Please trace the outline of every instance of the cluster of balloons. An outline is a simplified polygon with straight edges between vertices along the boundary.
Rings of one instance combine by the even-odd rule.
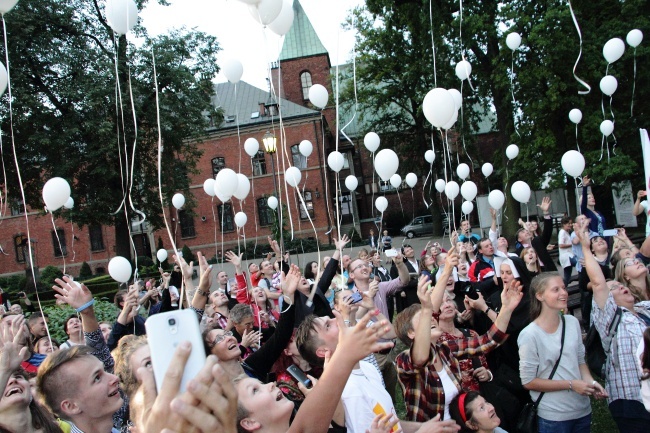
[[[240,0],[244,3],[248,5],[249,12],[254,19],[263,25],[268,27],[275,33],[281,36],[287,33],[291,27],[294,19],[293,0]]]
[[[625,42],[619,38],[611,38],[603,47],[603,56],[609,64],[613,63],[622,57],[625,51]],[[626,40],[631,47],[636,48],[643,41],[643,34],[641,30],[638,29],[634,29],[627,33]]]
[[[125,35],[134,28],[138,21],[138,11],[137,6],[134,0],[107,0],[105,10],[107,22],[116,34],[121,35]]]
[[[458,118],[459,110],[462,104],[462,94],[456,89],[434,88],[428,92],[423,101],[423,112],[428,121],[435,127],[447,130],[453,127]]]
[[[71,189],[69,183],[64,179],[60,177],[55,177],[48,180],[43,187],[42,196],[48,211],[53,212],[68,204],[72,205],[67,209],[71,209],[74,204],[74,201],[71,197]],[[73,203],[69,203],[71,199]]]

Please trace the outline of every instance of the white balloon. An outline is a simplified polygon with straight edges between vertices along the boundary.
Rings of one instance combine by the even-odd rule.
[[[458,78],[462,80],[468,79],[471,74],[472,70],[472,66],[471,65],[468,61],[464,60],[463,60],[459,62],[458,62],[455,67],[455,72]]]
[[[251,158],[255,156],[258,152],[260,147],[259,142],[256,138],[251,137],[247,139],[246,140],[244,144],[244,149],[245,151]]]
[[[393,150],[389,149],[384,149],[377,153],[374,164],[375,169],[383,181],[388,181],[392,175],[396,173],[399,165],[399,159],[397,155]]]
[[[452,115],[452,117],[442,128],[446,130],[450,130],[455,124],[458,118],[459,113],[458,110],[455,110]]]
[[[233,194],[236,198],[240,200],[244,200],[248,195],[250,191],[250,182],[247,176],[240,173],[237,174],[238,181],[237,188]]]
[[[318,108],[322,109],[326,107],[329,97],[327,89],[323,85],[315,84],[310,87],[309,92],[309,99],[312,104]]]
[[[398,174],[394,174],[394,175],[390,177],[390,184],[396,189],[397,189],[401,186],[402,180],[400,175]]]
[[[505,202],[505,197],[503,193],[499,190],[494,189],[496,190],[492,190],[488,196],[488,202],[491,208],[492,208],[496,210],[500,209],[504,204]]]
[[[603,135],[607,136],[611,135],[614,130],[614,123],[610,120],[604,120],[600,125],[600,130]]]
[[[277,209],[278,205],[278,199],[274,196],[270,196],[267,200],[268,207],[274,210]]]
[[[380,144],[380,137],[374,132],[370,132],[365,135],[364,140],[364,144],[367,149],[372,153],[374,153],[378,148]]]
[[[284,0],[282,4],[282,8],[280,13],[276,19],[268,25],[268,28],[275,33],[280,36],[284,35],[288,32],[292,25],[294,20],[293,0]]]
[[[105,9],[106,19],[109,25],[117,34],[122,35],[126,34],[136,26],[138,19],[138,11],[137,6],[134,0],[107,0]]]
[[[428,121],[435,127],[442,127],[450,121],[455,111],[456,111],[454,98],[450,92],[443,88],[434,88],[428,92],[423,101],[423,112]]]
[[[517,157],[519,153],[519,149],[517,145],[513,144],[510,144],[506,149],[506,156],[507,156],[509,160],[511,160]]]
[[[215,182],[215,193],[217,197],[222,203],[226,203],[227,201],[231,200],[232,196],[232,195],[222,193],[222,192],[218,190]]]
[[[343,168],[345,160],[343,154],[337,151],[332,151],[328,156],[327,161],[328,165],[333,171],[338,173]]]
[[[441,193],[445,190],[446,182],[442,179],[437,179],[435,183],[435,187],[438,192]]]
[[[388,202],[386,198],[382,196],[379,196],[375,201],[375,205],[378,210],[383,213],[386,210],[388,206]]]
[[[355,176],[351,175],[348,175],[345,180],[345,186],[351,191],[355,191],[358,186],[358,180]]]
[[[473,211],[474,207],[473,203],[470,201],[464,201],[462,204],[461,209],[464,215],[465,214],[469,214]]]
[[[184,205],[185,203],[185,199],[184,195],[180,193],[176,193],[172,198],[172,203],[175,208],[180,210]]]
[[[239,0],[243,3],[251,5],[255,5],[259,4],[261,0]]]
[[[298,186],[301,180],[301,174],[300,169],[294,166],[290,166],[292,167],[287,168],[285,172],[285,180],[290,186],[294,187],[294,188]]]
[[[612,38],[604,45],[603,50],[603,55],[606,60],[610,63],[617,61],[624,54],[625,48],[625,44],[622,39],[618,38]]]
[[[163,262],[168,258],[168,254],[166,250],[164,249],[159,249],[156,254],[157,258],[159,262]]]
[[[303,156],[308,157],[310,156],[313,151],[313,147],[312,143],[308,140],[302,140],[299,145],[299,151]]]
[[[7,87],[8,81],[8,76],[7,71],[5,67],[1,62],[0,64],[0,95],[1,97],[4,93]]]
[[[256,4],[251,4],[248,6],[249,12],[254,19],[265,26],[269,24],[275,20],[279,15],[282,9],[283,0],[261,0]]]
[[[64,205],[65,208],[68,209],[73,209],[74,205],[74,200],[71,196],[66,202]]]
[[[228,197],[228,199],[233,196],[238,186],[238,178],[237,174],[233,169],[225,168],[220,170],[216,177],[215,182],[215,191],[218,196],[220,192],[222,197]]]
[[[513,51],[517,49],[520,45],[522,40],[520,35],[516,32],[511,32],[506,38],[506,45]]]
[[[628,44],[632,47],[637,47],[642,42],[643,38],[643,34],[641,30],[637,29],[632,29],[627,35],[626,40]]]
[[[211,178],[204,180],[203,188],[206,194],[212,197],[216,196],[215,195],[215,180]]]
[[[468,177],[470,173],[470,169],[468,165],[466,163],[463,163],[459,164],[456,171],[457,171],[457,175],[463,180],[464,180]]]
[[[3,15],[10,11],[13,7],[17,4],[18,0],[0,0],[0,13]]]
[[[472,201],[476,196],[478,191],[477,189],[477,185],[472,181],[465,181],[461,186],[460,191],[463,198],[468,201]]]
[[[228,81],[235,84],[239,82],[243,74],[243,66],[241,62],[237,59],[228,59],[222,63],[221,68],[224,74]]]
[[[569,119],[575,124],[579,124],[581,121],[583,116],[581,110],[577,108],[573,108],[569,113]]]
[[[513,197],[516,200],[521,203],[526,203],[530,200],[531,192],[529,185],[525,182],[521,181],[515,181],[511,187],[511,193]]]
[[[239,227],[243,227],[247,222],[247,215],[243,212],[237,212],[234,217],[234,221],[238,228]]]
[[[452,88],[453,89],[448,89],[448,92],[451,93],[452,97],[454,98],[455,106],[456,110],[459,110],[462,104],[462,96],[460,92],[456,89]]]
[[[562,156],[561,161],[561,165],[564,171],[568,174],[573,177],[580,177],[585,167],[585,161],[584,157],[580,152],[573,150],[569,150]]]
[[[458,184],[454,181],[449,181],[445,186],[444,190],[446,195],[449,199],[453,200],[458,196],[459,192],[460,189]]]
[[[405,178],[405,180],[407,184],[410,188],[413,188],[417,183],[418,178],[416,174],[414,173],[408,173]]]
[[[48,180],[45,184],[42,191],[43,199],[48,210],[51,212],[55,211],[64,206],[70,197],[71,193],[70,187],[67,181],[60,177],[55,177]]]
[[[435,158],[435,152],[432,150],[427,150],[425,153],[425,159],[428,163],[432,164],[434,162]]]
[[[484,163],[482,167],[482,172],[485,177],[489,177],[493,172],[493,165],[490,163]]]
[[[109,262],[108,266],[108,270],[111,277],[118,282],[123,283],[128,282],[131,276],[132,272],[132,267],[130,262],[125,258],[121,256],[117,256],[112,258]]]
[[[607,75],[601,79],[600,84],[600,88],[602,92],[606,95],[610,96],[616,91],[618,83],[615,77],[611,75]]]

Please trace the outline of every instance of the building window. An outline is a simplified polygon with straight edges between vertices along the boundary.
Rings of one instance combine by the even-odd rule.
[[[258,213],[260,226],[269,226],[273,223],[275,211],[268,206],[268,197],[262,197],[257,200]]]
[[[232,205],[229,203],[225,203],[227,204],[218,205],[218,215],[219,219],[217,223],[223,232],[229,232],[234,231],[234,218]]]
[[[304,100],[309,100],[309,90],[311,86],[312,88],[312,78],[310,72],[306,71],[305,71],[300,74],[301,85],[302,89],[303,97]]]
[[[299,207],[300,211],[300,219],[308,219],[309,217],[314,218],[314,210],[312,198],[312,191],[303,191],[304,207],[298,196]],[[305,210],[306,207],[306,212]]]
[[[307,159],[305,156],[301,154],[299,149],[299,145],[295,145],[291,147],[291,149],[292,157],[294,166],[300,169],[304,169],[307,168]]]
[[[225,169],[225,158],[223,157],[216,157],[211,160],[212,166],[213,177],[215,177],[224,167]]]
[[[21,234],[14,236],[14,244],[16,260],[19,263],[25,263],[26,259],[28,238]]]
[[[64,229],[59,229],[51,232],[52,236],[52,240],[54,252],[54,257],[63,257],[67,256],[67,247],[66,242],[65,233]]]
[[[181,238],[191,238],[196,236],[195,230],[194,221],[193,217],[187,211],[183,210],[179,210],[178,213],[179,221],[181,232]]]
[[[91,247],[91,251],[96,252],[105,250],[103,239],[103,234],[101,225],[90,225],[89,228],[89,234]]]
[[[20,215],[22,214],[24,209],[22,200],[15,200],[12,205],[11,208],[11,215],[14,216]]]
[[[253,165],[253,175],[258,176],[263,175],[267,173],[266,168],[265,153],[262,151],[258,151],[254,157],[252,161]],[[273,157],[273,155],[270,156]]]

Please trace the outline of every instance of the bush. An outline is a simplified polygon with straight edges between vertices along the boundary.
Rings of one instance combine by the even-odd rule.
[[[92,278],[92,271],[88,263],[84,261],[80,269],[78,279],[82,281],[88,279]]]
[[[24,275],[12,275],[14,276],[4,277],[0,277],[0,288],[1,286],[5,292],[9,293],[15,293],[24,290],[26,285],[27,280]]]
[[[182,249],[182,254],[185,261],[189,264],[190,262],[194,262],[195,265],[199,263],[189,247],[185,244]]]
[[[43,269],[40,274],[40,281],[44,286],[50,287],[54,285],[56,278],[61,278],[63,275],[62,271],[58,267],[50,265]]]
[[[42,310],[48,315],[49,319],[48,325],[52,338],[61,343],[67,340],[68,338],[63,329],[64,322],[70,315],[75,314],[75,310],[69,306],[65,305],[64,307],[52,306],[46,307]],[[119,313],[119,309],[111,302],[96,299],[94,310],[98,321],[108,321],[112,323],[115,321]]]

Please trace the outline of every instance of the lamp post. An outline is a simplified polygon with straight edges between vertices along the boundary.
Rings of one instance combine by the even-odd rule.
[[[277,139],[275,135],[267,131],[264,135],[262,139],[263,144],[266,154],[267,152],[270,156],[272,168],[272,174],[274,186],[274,192],[276,197],[279,198],[275,166],[274,156],[277,150]],[[281,205],[279,205],[277,209],[277,216],[276,214],[281,239],[280,240],[280,247],[283,248],[283,229],[280,217],[281,213]]]

